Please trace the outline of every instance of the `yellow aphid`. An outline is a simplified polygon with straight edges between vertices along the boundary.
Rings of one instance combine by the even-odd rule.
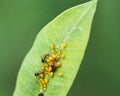
[[[62,53],[61,58],[64,58],[65,57],[64,53]]]
[[[44,80],[42,79],[40,79],[40,84],[41,86]]]
[[[48,78],[45,78],[44,80],[47,85],[48,82]]]
[[[42,80],[44,79],[40,78],[40,82],[44,81]]]
[[[46,84],[44,84],[43,87],[46,88]]]
[[[43,89],[43,86],[40,82],[40,88]]]
[[[57,57],[54,53],[52,56],[54,59],[57,58]]]
[[[63,76],[63,73],[61,72],[58,73],[59,76]]]
[[[52,69],[52,67],[48,67],[50,68],[47,70],[51,71]]]
[[[52,61],[47,64],[51,65],[52,63]]]
[[[61,58],[59,57],[61,56],[57,56],[57,59]]]
[[[50,72],[49,75],[51,77],[55,76],[54,75],[53,72]]]
[[[43,85],[40,81],[40,87]]]
[[[61,62],[58,62],[54,65],[57,67],[61,66]]]
[[[62,47],[63,50],[66,46],[66,43],[63,43],[61,47]]]
[[[44,68],[46,69],[44,70],[49,71],[49,68],[47,67]]]
[[[46,62],[45,66],[48,67],[48,64]]]
[[[43,89],[43,85],[41,81],[40,84],[40,88]]]
[[[54,49],[54,45],[52,43],[50,46],[51,49]]]
[[[44,84],[45,84],[44,80],[42,80],[41,83]]]
[[[54,59],[51,57],[48,58],[50,62],[52,60]]]
[[[48,58],[47,60],[48,64],[50,61]]]
[[[46,91],[46,88],[44,88],[44,91]]]
[[[40,86],[41,89],[43,89],[43,86]]]
[[[54,54],[55,54],[55,50],[53,49],[50,51]]]
[[[44,76],[44,74],[40,74],[40,77],[43,78]]]
[[[58,48],[58,54],[62,53],[61,52],[60,48]]]
[[[44,70],[45,68],[43,65],[41,69]]]

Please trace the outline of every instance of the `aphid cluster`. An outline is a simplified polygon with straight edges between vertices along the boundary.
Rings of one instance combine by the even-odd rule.
[[[48,53],[44,55],[41,59],[41,61],[43,64],[40,70],[40,72],[36,72],[35,75],[36,76],[40,77],[39,78],[40,92],[41,93],[37,96],[43,96],[43,91],[46,91],[47,85],[49,81],[49,79],[53,77],[55,72],[56,72],[56,70],[60,67],[62,63],[59,61],[62,57],[63,60],[65,56],[63,52],[62,53],[62,48],[63,50],[66,46],[66,44],[64,43],[59,47],[61,48],[55,48],[53,44],[50,45],[51,53]],[[61,76],[64,74],[61,72],[59,72],[58,75]]]

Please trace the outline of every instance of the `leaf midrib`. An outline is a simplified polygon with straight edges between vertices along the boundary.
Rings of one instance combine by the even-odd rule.
[[[77,21],[73,26],[71,30],[68,32],[67,33],[67,34],[64,39],[62,43],[67,41],[69,37],[69,36],[74,30],[79,23],[88,11],[92,6],[89,6],[86,11],[84,11],[82,15],[81,15]]]

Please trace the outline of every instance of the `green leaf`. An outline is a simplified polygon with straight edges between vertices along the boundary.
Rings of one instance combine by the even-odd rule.
[[[92,21],[96,8],[97,0],[94,0],[87,3],[80,5],[76,6],[65,11],[48,24],[43,28],[37,36],[33,45],[33,46],[30,51],[25,58],[19,72],[18,76],[15,90],[13,96],[38,96],[40,90],[39,85],[39,79],[34,76],[35,71],[39,71],[42,65],[41,60],[40,62],[41,56],[42,56],[47,53],[50,53],[50,44],[52,43],[56,46],[60,46],[64,41],[67,45],[67,47],[63,50],[65,54],[65,59],[60,61],[62,62],[62,66],[58,69],[53,78],[50,78],[49,83],[48,83],[46,92],[44,92],[44,96],[66,96],[74,80],[81,63],[86,47],[87,43],[89,38]],[[59,70],[63,72],[63,77],[60,77],[57,75]]]

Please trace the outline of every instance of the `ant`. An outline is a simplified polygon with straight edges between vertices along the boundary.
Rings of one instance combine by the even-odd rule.
[[[46,54],[41,58],[41,62],[44,63],[45,62],[47,57],[51,55],[50,54]]]

